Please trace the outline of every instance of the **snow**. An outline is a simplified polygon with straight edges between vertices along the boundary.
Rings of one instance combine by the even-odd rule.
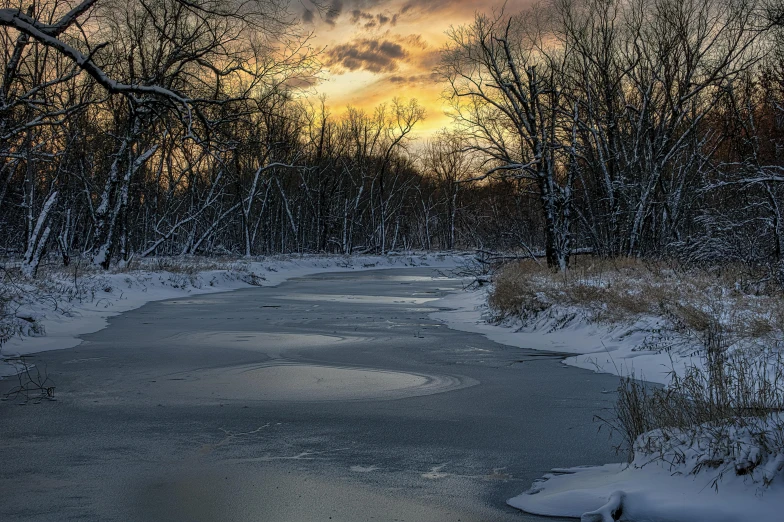
[[[529,491],[509,500],[511,506],[534,514],[580,518],[585,513],[596,510],[607,503],[613,494],[623,491],[623,520],[681,522],[735,522],[748,521],[771,522],[779,520],[784,508],[784,487],[778,483],[765,488],[739,477],[722,481],[718,494],[711,486],[713,477],[674,475],[662,466],[654,464],[641,468],[623,464],[610,464],[603,466],[558,470],[533,486]]]
[[[612,518],[591,517],[589,513],[609,512],[601,508],[620,502],[622,506],[621,520],[655,522],[771,522],[779,520],[784,510],[784,482],[780,472],[770,485],[766,486],[747,475],[740,476],[730,472],[719,475],[719,470],[707,469],[695,474],[684,473],[683,466],[672,466],[660,460],[651,460],[647,455],[640,455],[630,464],[616,464],[555,470],[533,485],[528,491],[508,501],[509,505],[527,512],[540,515],[581,518],[585,521],[610,522]]]
[[[441,320],[453,329],[480,334],[497,343],[516,347],[561,353],[566,356],[563,362],[568,365],[595,371],[623,376],[633,375],[646,381],[664,384],[669,383],[672,371],[682,374],[687,365],[698,361],[687,354],[695,350],[684,350],[685,355],[663,350],[640,349],[658,340],[652,332],[659,330],[663,319],[654,317],[642,317],[632,324],[589,323],[580,319],[579,313],[570,314],[568,309],[561,308],[558,315],[544,315],[536,321],[523,325],[508,321],[498,324],[488,323],[487,289],[481,289],[450,295],[428,304],[449,309],[430,315],[434,319]]]
[[[194,274],[159,270],[145,270],[102,274],[88,277],[81,281],[88,295],[80,300],[75,298],[73,293],[43,297],[25,302],[16,311],[22,331],[2,345],[0,356],[0,378],[18,373],[13,358],[51,350],[73,348],[81,343],[80,335],[96,332],[106,327],[108,318],[140,307],[149,302],[228,291],[255,286],[277,286],[288,279],[326,272],[342,272],[411,267],[453,268],[464,257],[459,254],[390,254],[385,256],[282,256],[236,263],[231,268],[200,271]],[[66,286],[74,284],[64,276],[56,283]]]
[[[632,463],[555,470],[537,482],[526,492],[507,501],[511,506],[536,515],[580,518],[584,522],[610,522],[617,519],[640,522],[770,522],[781,520],[784,512],[784,455],[767,454],[763,431],[769,436],[780,437],[783,418],[761,420],[752,428],[730,428],[722,433],[732,441],[727,445],[709,444],[710,429],[689,433],[655,431],[642,435],[635,445],[635,457]],[[689,346],[687,340],[680,340],[676,350],[649,349],[661,345],[662,317],[642,316],[625,323],[589,322],[579,310],[558,306],[530,322],[511,321],[495,324],[488,322],[487,287],[459,294],[451,294],[429,305],[448,309],[430,315],[454,329],[481,334],[499,344],[565,354],[564,364],[621,376],[633,375],[643,380],[664,384],[670,383],[673,371],[682,376],[687,366],[703,364],[700,358],[689,355],[696,352],[696,346]]]

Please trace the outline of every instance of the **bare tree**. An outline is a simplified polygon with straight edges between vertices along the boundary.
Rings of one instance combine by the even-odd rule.
[[[434,181],[438,184],[438,195],[439,205],[444,209],[445,235],[444,246],[450,250],[455,248],[456,242],[457,216],[460,209],[460,203],[459,199],[461,188],[467,189],[478,172],[477,157],[463,137],[456,133],[443,130],[427,143],[424,148],[422,162],[425,175],[432,175]]]
[[[491,18],[479,14],[472,25],[453,29],[448,33],[450,41],[444,49],[440,73],[450,84],[446,96],[451,101],[456,123],[472,141],[474,150],[485,155],[488,168],[483,177],[497,176],[523,178],[533,181],[537,188],[545,226],[545,248],[548,265],[561,270],[567,268],[571,244],[572,214],[572,187],[575,173],[570,156],[570,145],[565,136],[572,121],[571,109],[564,105],[560,68],[564,50],[547,47],[548,22],[542,11],[533,10],[523,15],[506,16],[502,13]]]
[[[597,251],[609,255],[634,255],[681,238],[679,224],[692,200],[694,183],[710,156],[714,137],[705,122],[728,86],[759,59],[756,43],[760,34],[754,1],[680,0],[638,0],[631,2],[580,0],[559,0],[556,4],[560,44],[571,51],[563,73],[568,77],[570,97],[580,113],[577,121],[578,151],[583,168],[579,170],[582,203],[579,207],[581,221]]]

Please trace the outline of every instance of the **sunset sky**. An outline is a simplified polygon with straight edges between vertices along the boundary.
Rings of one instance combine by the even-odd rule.
[[[417,130],[417,136],[427,136],[450,123],[445,115],[440,96],[444,85],[431,73],[438,60],[438,52],[447,39],[445,32],[452,25],[463,25],[472,21],[476,12],[490,12],[503,6],[503,0],[327,0],[330,9],[320,12],[307,0],[302,0],[295,8],[301,10],[303,22],[314,32],[314,45],[324,49],[321,60],[328,69],[323,80],[317,88],[318,92],[326,94],[333,113],[340,113],[348,105],[369,109],[396,96],[404,98],[416,97],[427,110],[427,117]],[[509,0],[506,4],[507,12],[518,11],[530,1],[525,0]]]

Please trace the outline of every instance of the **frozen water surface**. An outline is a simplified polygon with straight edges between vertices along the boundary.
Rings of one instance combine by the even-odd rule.
[[[199,345],[218,348],[225,347],[262,352],[273,357],[277,357],[291,350],[319,348],[327,348],[340,343],[355,343],[363,340],[363,337],[280,332],[232,331],[207,332],[178,334],[171,338],[173,342]]]
[[[171,376],[166,382],[166,393],[173,394],[184,392],[200,397],[225,400],[262,401],[340,401],[394,399],[439,393],[477,384],[473,379],[448,376],[419,374],[371,369],[288,363],[257,366],[246,366],[200,370]]]
[[[321,301],[342,303],[359,302],[365,304],[381,304],[385,305],[394,304],[422,304],[438,300],[438,297],[432,297],[424,298],[420,297],[404,296],[361,295],[353,294],[340,295],[341,294],[297,294],[286,298],[300,301],[317,302]]]
[[[14,401],[0,402],[0,514],[2,522],[88,520],[105,522],[220,521],[304,522],[330,519],[343,522],[392,521],[529,522],[542,519],[520,513],[505,502],[552,468],[617,461],[604,432],[599,433],[592,417],[612,403],[616,378],[564,366],[558,358],[532,357],[533,352],[496,344],[480,335],[448,329],[430,315],[442,305],[431,300],[461,288],[461,281],[443,279],[435,270],[422,268],[318,275],[292,280],[274,288],[253,288],[211,295],[180,295],[109,318],[109,327],[86,336],[80,346],[41,353],[30,361],[48,372],[56,386],[55,401],[21,407]],[[15,384],[0,380],[0,395]],[[52,337],[54,345],[67,337]]]

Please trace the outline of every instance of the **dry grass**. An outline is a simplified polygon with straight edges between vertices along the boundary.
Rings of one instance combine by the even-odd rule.
[[[633,323],[643,317],[657,317],[665,330],[660,338],[682,343],[699,352],[701,363],[687,368],[684,373],[671,375],[671,385],[663,387],[646,384],[629,376],[620,381],[617,404],[604,422],[620,439],[617,449],[645,461],[658,460],[672,465],[673,472],[711,470],[718,478],[728,471],[767,484],[784,469],[784,310],[781,287],[764,272],[735,264],[702,269],[681,266],[674,262],[625,259],[605,260],[581,256],[566,273],[555,273],[530,260],[505,265],[495,276],[488,304],[498,320],[511,317],[532,320],[544,313],[549,317],[568,316],[603,323]],[[667,349],[662,343],[639,348]]]
[[[679,334],[699,338],[709,329],[713,317],[720,323],[725,336],[735,343],[753,340],[765,346],[778,345],[784,342],[784,304],[779,287],[765,278],[765,274],[745,267],[730,265],[709,269],[686,268],[674,262],[641,260],[636,258],[602,259],[583,256],[575,259],[572,267],[566,272],[556,273],[530,260],[507,264],[496,274],[488,303],[497,320],[513,317],[529,320],[554,307],[574,308],[586,321],[604,323],[632,322],[643,316],[663,317],[671,330]]]
[[[661,461],[674,472],[698,473],[707,469],[714,474],[714,488],[725,473],[750,476],[752,480],[767,485],[775,478],[781,476],[780,462],[784,456],[784,363],[780,353],[766,358],[751,358],[740,352],[730,354],[723,352],[718,359],[704,366],[691,366],[683,377],[675,375],[671,384],[663,388],[648,385],[631,377],[623,378],[618,388],[618,399],[610,417],[599,419],[621,438],[616,450],[626,452],[630,460],[646,462]]]

